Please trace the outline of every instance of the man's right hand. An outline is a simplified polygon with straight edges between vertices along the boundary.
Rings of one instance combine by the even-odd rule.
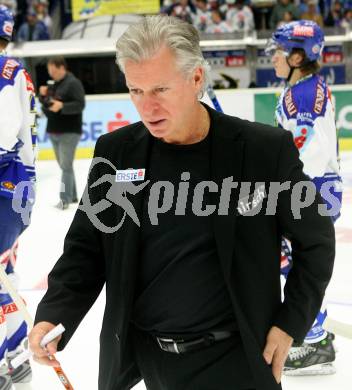
[[[48,86],[40,86],[39,90],[39,94],[42,96],[46,96],[48,93]]]
[[[47,345],[45,349],[40,346],[40,343],[44,336],[56,326],[52,323],[43,321],[36,324],[33,328],[28,336],[30,349],[33,353],[34,360],[41,364],[56,367],[60,366],[60,364],[53,356],[57,351],[57,346],[62,336],[62,335],[59,336]]]

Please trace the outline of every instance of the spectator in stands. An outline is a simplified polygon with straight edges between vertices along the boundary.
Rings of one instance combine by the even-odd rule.
[[[228,9],[226,13],[226,22],[230,27],[231,31],[235,32],[240,31],[248,32],[254,30],[254,20],[253,13],[250,7],[244,4],[246,0],[225,0],[228,5]]]
[[[194,4],[195,6],[195,12],[193,15],[193,24],[197,29],[198,31],[203,32],[204,32],[211,23],[211,13],[208,6],[207,0],[195,0]]]
[[[35,10],[31,8],[27,13],[27,22],[23,23],[20,27],[17,36],[17,42],[31,41],[46,40],[50,39],[49,33],[47,27],[42,21],[38,20],[37,14],[36,14]]]
[[[212,22],[207,28],[205,32],[208,33],[225,33],[232,32],[232,30],[228,23],[224,20],[223,19],[221,14],[219,10],[216,9],[212,10],[211,15]]]
[[[187,22],[192,23],[192,10],[188,0],[180,0],[173,8],[171,15],[179,18]]]
[[[339,1],[335,1],[326,19],[325,20],[325,25],[329,27],[337,27],[341,26],[341,24],[343,17],[343,9],[341,4]]]
[[[296,6],[298,6],[298,10],[300,15],[304,14],[304,13],[308,12],[309,4],[310,0],[303,0]],[[319,5],[318,6],[318,1],[316,0],[316,11],[317,13],[321,13]]]
[[[178,4],[178,0],[170,0],[172,1],[163,2],[165,3],[161,6],[160,11],[161,14],[170,15],[174,7]]]
[[[284,24],[291,22],[294,20],[292,13],[290,11],[286,11],[283,16],[283,20],[278,23],[278,27],[279,27]]]
[[[208,0],[208,5],[210,10],[217,10],[219,9],[219,5],[218,0]]]
[[[344,13],[344,17],[342,21],[341,22],[341,26],[351,31],[352,29],[352,8],[348,9],[346,9]]]
[[[310,20],[316,22],[320,27],[324,27],[324,23],[322,15],[317,10],[317,0],[308,0],[307,3],[307,11],[302,14],[301,15],[301,19],[304,20]]]
[[[36,12],[38,19],[44,23],[49,31],[51,31],[52,23],[51,17],[49,16],[48,9],[48,1],[46,0],[34,0],[36,1],[32,4]]]
[[[278,0],[278,2],[274,7],[271,15],[269,24],[271,29],[276,29],[279,23],[283,21],[284,16],[285,12],[291,12],[295,21],[297,19],[299,18],[299,12],[297,7],[293,4],[292,4],[291,0]]]

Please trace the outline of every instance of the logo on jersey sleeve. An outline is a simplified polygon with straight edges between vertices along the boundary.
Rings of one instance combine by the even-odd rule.
[[[16,186],[15,184],[10,181],[3,181],[2,183],[1,181],[1,186],[5,191],[12,192],[15,190]]]
[[[308,125],[304,125],[306,126],[297,126],[297,128],[294,132],[294,141],[297,148],[300,152],[302,152],[313,137],[314,131],[313,127]]]
[[[316,95],[313,110],[315,114],[320,115],[322,112],[324,107],[325,99],[325,90],[321,82],[320,81],[317,85]]]
[[[2,77],[8,80],[12,80],[16,69],[18,68],[20,64],[15,60],[13,59],[8,59],[5,64],[2,71]]]
[[[314,123],[313,117],[311,113],[309,112],[299,112],[297,115],[297,119],[298,125],[300,124],[304,124],[313,125]]]
[[[286,94],[284,98],[284,101],[285,107],[290,117],[294,116],[297,112],[297,109],[293,99],[292,92],[291,88]]]

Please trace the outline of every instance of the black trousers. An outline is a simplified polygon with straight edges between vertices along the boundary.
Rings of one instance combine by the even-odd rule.
[[[235,333],[233,337],[215,343],[208,347],[195,351],[183,354],[178,354],[162,351],[153,337],[147,333],[138,330],[133,328],[134,349],[136,362],[143,377],[147,390],[255,390],[252,377],[239,333]]]

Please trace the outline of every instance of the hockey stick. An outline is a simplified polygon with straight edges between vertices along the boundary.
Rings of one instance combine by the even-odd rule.
[[[349,324],[335,320],[331,319],[332,318],[327,317],[323,324],[323,328],[326,330],[343,337],[347,338],[352,339],[352,324]]]
[[[209,84],[207,88],[207,93],[209,97],[212,102],[213,105],[216,110],[217,111],[223,113],[223,111],[217,98],[215,93],[213,89]]]
[[[13,301],[22,315],[29,329],[33,329],[34,322],[28,310],[23,301],[14,287],[11,282],[2,265],[0,265],[0,282],[5,289],[11,297]],[[64,372],[61,367],[53,367],[60,381],[64,387],[68,390],[74,390],[68,378]]]

